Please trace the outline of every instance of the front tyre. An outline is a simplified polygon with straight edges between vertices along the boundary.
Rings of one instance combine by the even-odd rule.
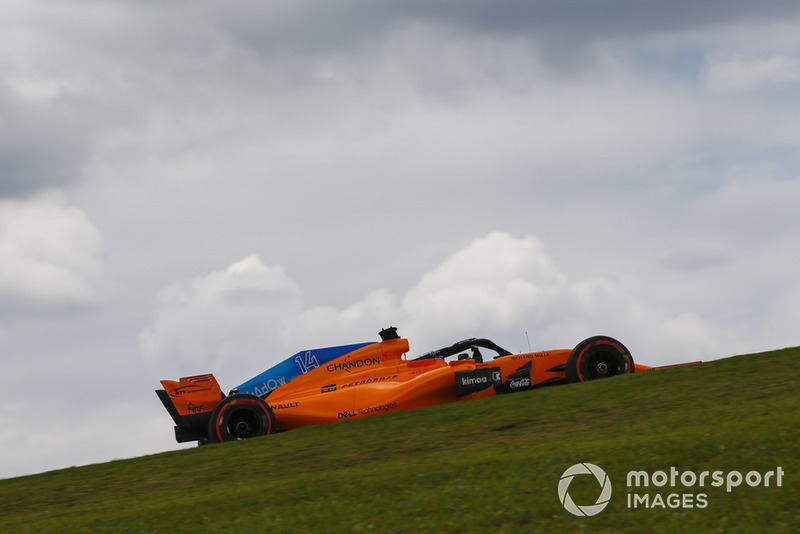
[[[236,394],[227,397],[218,404],[212,414],[209,423],[208,435],[210,443],[215,443],[247,439],[273,433],[276,431],[276,427],[274,413],[267,403],[260,398],[250,394]]]
[[[586,381],[629,373],[633,373],[635,369],[632,355],[624,345],[615,339],[605,336],[594,336],[583,341],[574,348],[567,359],[566,368],[566,378],[568,383]]]

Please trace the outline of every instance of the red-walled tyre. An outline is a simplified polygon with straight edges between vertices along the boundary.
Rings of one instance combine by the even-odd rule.
[[[574,348],[567,359],[566,368],[566,378],[568,383],[606,378],[622,374],[635,372],[634,362],[631,354],[623,344],[612,338],[605,336],[594,336],[583,341]]]
[[[208,437],[210,443],[217,443],[227,441],[242,440],[274,433],[276,429],[275,418],[272,409],[259,397],[248,394],[236,394],[227,397],[218,404],[212,414],[209,423]]]

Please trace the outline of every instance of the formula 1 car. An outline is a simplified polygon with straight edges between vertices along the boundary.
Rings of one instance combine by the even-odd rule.
[[[395,327],[380,331],[381,341],[301,351],[235,388],[226,396],[212,374],[183,377],[179,381],[161,380],[164,389],[155,391],[175,422],[175,437],[178,442],[197,441],[201,444],[245,439],[307,426],[496,395],[560,384],[585,381],[654,369],[634,362],[629,350],[621,342],[606,336],[589,337],[571,350],[566,349],[514,354],[486,339],[470,338],[412,359],[402,357],[410,350],[408,341],[399,337]],[[483,356],[482,349],[496,353],[490,360]]]

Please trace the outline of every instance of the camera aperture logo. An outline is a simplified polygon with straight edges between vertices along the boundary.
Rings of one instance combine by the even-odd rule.
[[[610,500],[612,491],[610,479],[604,471],[596,465],[589,463],[580,463],[569,467],[563,474],[559,482],[558,489],[558,493],[559,499],[565,509],[574,515],[583,517],[596,515],[606,508]],[[590,505],[576,505],[568,493],[569,486],[573,479],[576,475],[593,475],[602,489],[599,496],[594,504]]]

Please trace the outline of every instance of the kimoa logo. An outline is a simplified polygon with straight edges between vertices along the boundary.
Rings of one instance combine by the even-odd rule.
[[[485,376],[480,377],[462,377],[462,385],[471,385],[481,383],[487,383],[489,379]]]
[[[558,485],[558,495],[560,501],[567,511],[577,516],[593,516],[601,512],[608,504],[610,500],[612,491],[610,479],[604,471],[596,465],[589,463],[579,463],[570,467],[563,473]],[[580,506],[575,504],[568,492],[569,486],[573,478],[577,475],[594,475],[602,490],[594,505]]]

